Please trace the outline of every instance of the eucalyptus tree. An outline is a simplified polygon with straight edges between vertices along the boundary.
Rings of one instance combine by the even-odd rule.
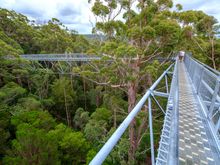
[[[128,112],[131,112],[137,101],[137,94],[141,92],[138,86],[143,83],[149,86],[152,78],[150,72],[148,71],[151,59],[157,56],[166,56],[172,53],[172,51],[178,43],[181,32],[181,28],[177,20],[172,17],[173,11],[169,10],[174,6],[172,0],[160,0],[156,1],[150,0],[102,0],[95,0],[93,1],[89,1],[92,5],[92,10],[97,20],[96,25],[93,29],[94,34],[95,33],[101,34],[106,36],[106,41],[101,43],[96,52],[103,55],[103,60],[106,62],[101,61],[86,65],[84,67],[75,69],[74,71],[79,71],[81,75],[85,76],[92,81],[100,85],[106,85],[120,89],[127,94],[128,106]],[[137,151],[138,143],[137,133],[135,130],[135,121],[133,121],[130,126],[129,131],[130,147],[129,152],[129,159],[134,160],[136,149]],[[158,66],[154,66],[154,72]]]
[[[71,84],[70,80],[69,80],[64,77],[55,80],[52,85],[52,97],[56,102],[56,108],[59,108],[57,109],[62,110],[65,106],[65,112],[67,124],[71,127],[72,125],[71,113],[73,104],[76,97],[76,93],[75,92],[71,86]],[[61,112],[58,113],[62,113],[62,111]]]
[[[176,13],[175,14],[175,15],[179,21],[180,24],[182,24],[183,30],[181,44],[179,44],[179,45],[181,49],[185,48],[185,49],[193,51],[194,55],[201,54],[199,58],[202,60],[203,58],[207,59],[207,60],[203,62],[210,62],[212,67],[216,69],[216,62],[218,59],[218,42],[219,42],[217,38],[219,34],[220,30],[218,22],[213,16],[210,16],[205,13],[201,11],[190,10],[188,11],[183,11]]]

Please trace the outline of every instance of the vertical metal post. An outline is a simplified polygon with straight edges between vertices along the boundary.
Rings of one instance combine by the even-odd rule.
[[[215,101],[216,103],[218,93],[220,86],[220,82],[219,77],[218,79],[217,77],[216,84],[213,95],[211,102],[211,105],[209,109],[209,118],[211,119],[213,111],[215,106]]]
[[[215,129],[215,131],[217,134],[220,127],[220,117],[219,116]],[[220,110],[220,106],[218,110],[219,112]]]
[[[167,74],[165,76],[166,89],[166,92],[169,93],[169,89],[168,85]]]
[[[151,150],[151,159],[152,165],[155,165],[154,150],[154,145],[153,132],[152,117],[152,112],[151,101],[151,97],[148,98],[148,102],[149,116],[149,120],[150,132],[150,136]]]
[[[197,90],[196,91],[199,96],[200,85],[201,86],[203,79],[202,80],[204,72],[204,67],[201,67],[201,74],[199,78],[199,83],[197,87]]]
[[[195,64],[194,69],[193,68],[194,72],[193,75],[192,80],[195,85],[196,82],[196,76],[198,75],[198,71],[199,67],[198,69],[199,66]]]

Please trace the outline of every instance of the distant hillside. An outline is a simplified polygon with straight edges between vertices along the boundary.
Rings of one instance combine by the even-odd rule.
[[[102,41],[106,39],[107,38],[103,35],[91,34],[83,34],[83,36],[89,39],[90,39],[94,40],[92,39],[102,40]]]

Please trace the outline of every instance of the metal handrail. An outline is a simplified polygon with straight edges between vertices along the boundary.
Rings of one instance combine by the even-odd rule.
[[[216,70],[205,64],[201,62],[193,57],[191,57],[191,58],[200,64],[205,67],[212,72],[217,75],[220,75],[220,72]]]
[[[40,61],[77,61],[91,61],[102,60],[102,59],[105,61],[111,62],[113,61],[112,58],[115,59],[115,57],[111,57],[111,55],[103,54],[98,56],[96,55],[90,54],[76,53],[72,53],[70,54],[26,54],[20,55],[20,57],[27,60]],[[172,62],[176,60],[172,57],[168,58],[161,57],[157,57],[153,59],[151,59],[152,61],[156,60],[161,61],[170,61]],[[123,60],[137,60],[140,58],[133,57],[129,57],[123,56],[125,57],[120,57],[116,59]],[[7,59],[15,59],[15,57],[13,56],[8,55],[4,57]]]
[[[178,121],[178,114],[177,116],[178,110],[178,99],[179,95],[178,84],[178,60],[176,60],[175,66],[174,68],[169,97],[164,120],[163,128],[161,133],[158,151],[158,154],[156,160],[156,165],[173,164],[178,164],[177,161],[178,161],[177,154],[178,151],[175,149],[179,148],[177,147],[178,143],[177,144]]]
[[[193,58],[186,54],[184,62],[193,85],[198,95],[199,101],[200,101],[209,125],[214,138],[216,142],[217,146],[220,152],[220,99],[220,73],[216,70],[215,70]]]
[[[171,64],[166,71],[163,72],[163,73],[148,90],[138,103],[124,120],[121,124],[109,139],[104,145],[101,149],[96,155],[90,163],[90,165],[97,165],[102,164],[102,163],[106,158],[109,154],[113,148],[117,143],[129,125],[141,109],[142,107],[150,96],[152,93],[153,95],[154,90],[162,79],[167,75],[170,70],[174,65],[175,64]]]

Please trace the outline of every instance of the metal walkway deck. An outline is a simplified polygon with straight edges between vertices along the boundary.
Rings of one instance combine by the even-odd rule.
[[[190,79],[185,67],[185,63],[180,63],[179,66],[179,124],[179,164],[196,164],[200,165],[204,164],[215,165],[219,164],[220,161],[216,146],[207,123],[197,99],[198,99],[194,90]]]

